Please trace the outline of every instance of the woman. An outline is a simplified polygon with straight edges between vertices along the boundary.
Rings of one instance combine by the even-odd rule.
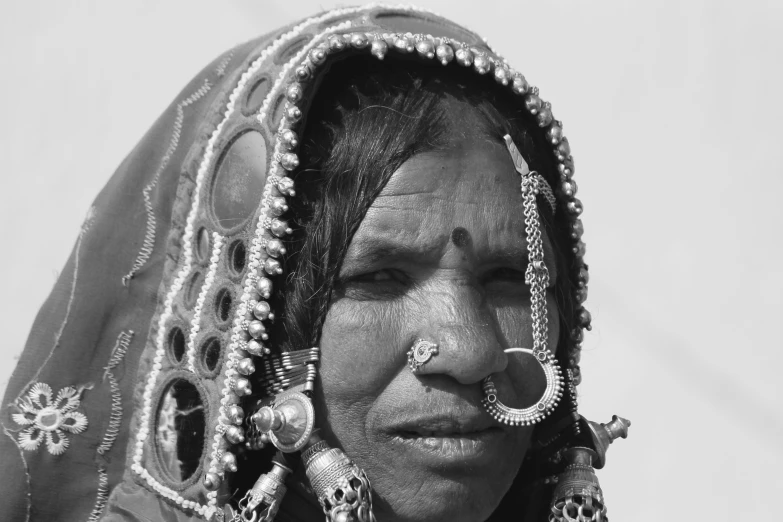
[[[591,318],[585,309],[587,274],[570,149],[547,102],[477,36],[434,15],[407,8],[366,7],[331,11],[241,46],[221,57],[191,83],[121,166],[91,209],[67,268],[39,315],[3,403],[4,518],[120,520],[349,520],[605,520],[603,498],[591,466],[602,467],[608,443],[627,432],[628,421],[616,418],[606,426],[587,422],[576,413],[579,344]]]

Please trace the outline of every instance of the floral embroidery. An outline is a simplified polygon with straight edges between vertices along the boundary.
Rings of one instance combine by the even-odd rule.
[[[23,412],[13,414],[12,418],[17,424],[27,427],[19,434],[18,438],[20,445],[26,451],[36,451],[45,438],[48,451],[53,455],[59,455],[65,452],[69,445],[69,441],[64,432],[76,434],[83,432],[88,424],[87,417],[82,413],[75,411],[80,405],[79,392],[76,388],[66,387],[60,390],[55,400],[52,402],[52,388],[47,384],[38,382],[33,385],[26,396],[17,402],[17,406]]]

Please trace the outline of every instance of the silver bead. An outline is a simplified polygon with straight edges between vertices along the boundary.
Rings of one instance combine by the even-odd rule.
[[[353,33],[350,37],[351,46],[357,49],[361,49],[366,48],[369,42],[367,35],[363,33]]]
[[[582,204],[580,200],[576,198],[572,199],[574,200],[568,202],[566,206],[567,209],[571,214],[579,216],[583,211]]]
[[[446,44],[442,44],[437,46],[436,51],[436,55],[438,59],[444,66],[451,62],[454,58],[454,50],[450,45]]]
[[[264,299],[268,299],[271,295],[273,289],[273,285],[271,280],[265,277],[259,277],[256,283],[256,290]]]
[[[576,182],[572,180],[568,180],[561,183],[561,188],[564,194],[570,197],[575,196],[578,188]]]
[[[260,320],[253,320],[248,325],[248,332],[250,336],[254,339],[259,339],[266,340],[265,337],[266,330],[264,326]]]
[[[269,211],[274,217],[278,217],[289,209],[286,203],[285,198],[281,197],[274,197],[271,202]]]
[[[527,81],[524,76],[520,75],[515,75],[513,81],[512,88],[515,93],[519,95],[523,95],[527,93],[529,89],[529,85]]]
[[[456,50],[455,54],[456,62],[463,66],[468,67],[473,64],[473,54],[470,50],[463,47]]]
[[[255,372],[255,367],[251,358],[242,358],[237,364],[237,371],[241,374],[246,376],[251,375]]]
[[[297,133],[290,129],[285,129],[280,133],[281,142],[286,149],[290,151],[296,149],[298,146],[298,138]]]
[[[284,169],[290,172],[299,166],[299,157],[292,152],[287,152],[280,156],[280,163]]]
[[[282,237],[292,233],[292,229],[288,226],[287,222],[277,219],[273,219],[270,226],[270,230],[276,237]]]
[[[581,304],[582,303],[586,301],[587,297],[587,289],[585,288],[581,288],[576,290],[575,295],[577,302]]]
[[[284,195],[290,196],[294,196],[296,193],[294,189],[294,182],[292,178],[286,177],[282,177],[277,180],[277,187],[279,192]]]
[[[412,52],[415,48],[412,39],[406,36],[398,36],[394,41],[394,48],[398,51],[404,53],[408,53]]]
[[[535,115],[541,110],[543,102],[542,102],[541,98],[534,94],[530,94],[526,96],[524,101],[526,109],[532,114]]]
[[[337,34],[335,35],[331,35],[328,39],[329,46],[332,51],[342,51],[347,45],[345,40],[342,35]]]
[[[586,284],[590,282],[590,272],[588,272],[586,266],[580,266],[579,269],[579,273],[576,277],[577,281],[579,281],[579,286],[582,287],[586,285]],[[589,311],[588,314],[589,316]]]
[[[589,330],[591,329],[591,324],[592,318],[590,312],[586,309],[582,308],[579,313],[579,322],[582,327]]]
[[[226,411],[226,415],[231,422],[235,425],[242,425],[244,418],[244,412],[241,407],[235,404],[230,405]]]
[[[562,140],[563,134],[562,127],[558,123],[554,123],[546,132],[546,135],[548,140],[550,141],[551,145],[555,146]]]
[[[253,309],[253,314],[257,319],[262,321],[268,319],[271,312],[271,308],[268,302],[264,301],[259,301]]]
[[[237,426],[229,426],[226,430],[224,436],[230,443],[234,444],[238,444],[243,443],[245,439],[243,429]]]
[[[214,473],[206,473],[203,480],[204,485],[208,490],[212,491],[216,491],[221,486],[222,480],[218,474]]]
[[[427,39],[423,39],[418,41],[415,46],[418,53],[423,56],[427,58],[431,59],[435,57],[435,47],[432,41]]]
[[[237,472],[237,465],[236,458],[233,453],[227,451],[220,457],[220,463],[223,469],[228,472]]]
[[[578,365],[573,368],[573,382],[575,386],[579,386],[581,383],[581,371]]]
[[[474,58],[473,63],[474,68],[478,73],[483,75],[490,71],[492,65],[489,59],[485,55],[481,54],[476,54]]]
[[[539,127],[545,127],[551,124],[554,118],[550,108],[544,107],[536,114]]]
[[[496,66],[494,73],[495,80],[499,83],[503,85],[508,85],[509,81],[510,74],[507,68],[503,66]]]
[[[571,153],[570,146],[567,138],[564,137],[558,145],[556,149],[556,153],[559,161],[563,161],[569,157]]]
[[[260,357],[267,353],[269,353],[269,349],[257,341],[253,339],[246,342],[245,351],[254,356]]]
[[[571,225],[571,237],[574,239],[578,239],[582,237],[584,230],[583,223],[580,219],[576,219]]]
[[[295,104],[301,101],[303,97],[303,87],[298,82],[294,82],[289,85],[286,91],[286,98],[290,103]]]
[[[298,67],[295,72],[295,76],[299,82],[304,82],[309,80],[312,75],[312,71],[310,67],[306,62]]]
[[[586,245],[583,241],[579,240],[573,248],[572,246],[572,250],[576,257],[580,258],[584,257],[584,256],[586,252]]]
[[[560,174],[560,179],[571,179],[571,178],[574,174],[572,170],[566,165],[563,163],[558,163],[557,166],[557,170]]]
[[[272,275],[277,275],[282,274],[283,271],[281,265],[277,260],[272,258],[268,258],[264,263],[264,270],[267,274]]]
[[[238,378],[232,380],[231,387],[235,394],[240,397],[249,395],[252,393],[252,389],[249,380],[243,377]]]
[[[384,40],[380,39],[375,39],[372,43],[371,48],[371,52],[374,56],[380,60],[383,60],[388,50],[388,44]]]
[[[309,51],[308,56],[311,62],[316,66],[323,64],[326,60],[327,54],[327,50],[319,46],[314,48]]]
[[[285,110],[285,118],[291,123],[295,123],[299,121],[302,117],[301,110],[297,106],[293,105],[288,105]]]
[[[272,239],[267,241],[266,248],[267,254],[273,257],[278,257],[285,254],[286,250],[283,245],[282,241],[278,239]]]

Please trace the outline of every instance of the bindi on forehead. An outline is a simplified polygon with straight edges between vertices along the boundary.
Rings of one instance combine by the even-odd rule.
[[[461,227],[457,227],[452,230],[451,236],[451,241],[456,247],[461,248],[466,246],[471,242],[471,237],[469,233],[465,228]]]

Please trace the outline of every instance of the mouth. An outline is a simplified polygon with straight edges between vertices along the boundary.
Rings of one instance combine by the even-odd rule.
[[[427,418],[410,420],[394,427],[387,432],[392,442],[401,448],[416,453],[417,459],[442,467],[452,465],[475,465],[482,461],[491,461],[503,448],[502,441],[507,434],[501,427],[482,417],[476,417],[471,419]]]

